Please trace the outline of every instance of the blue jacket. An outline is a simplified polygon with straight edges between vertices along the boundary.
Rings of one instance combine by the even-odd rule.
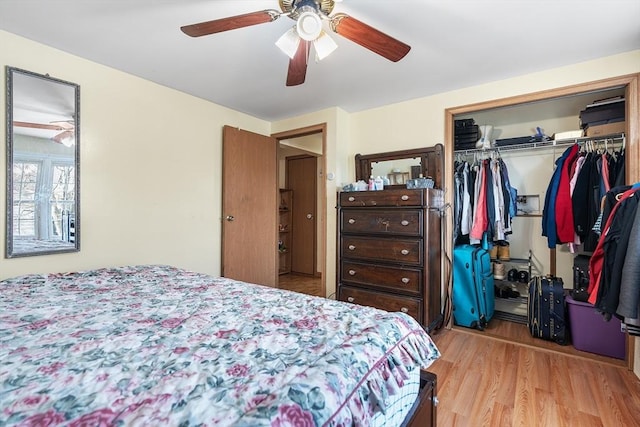
[[[557,243],[557,231],[555,217],[555,211],[556,199],[562,171],[564,163],[574,147],[570,145],[556,161],[556,167],[547,190],[545,197],[545,202],[543,210],[542,223],[542,236],[546,236],[548,240],[548,248],[555,248]]]

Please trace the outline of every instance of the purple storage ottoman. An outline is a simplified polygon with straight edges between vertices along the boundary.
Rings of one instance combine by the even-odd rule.
[[[598,354],[620,359],[625,359],[625,333],[621,331],[621,321],[613,316],[609,322],[605,321],[603,315],[596,311],[595,307],[589,303],[577,301],[567,294],[566,301],[568,305],[569,319],[573,346],[579,350]]]

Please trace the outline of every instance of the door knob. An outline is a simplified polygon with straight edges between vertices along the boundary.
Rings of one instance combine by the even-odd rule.
[[[311,213],[307,213],[306,216],[306,218],[310,220],[313,219],[313,215]]]
[[[234,216],[230,215],[227,215],[225,219],[230,222],[233,221],[234,221],[235,217],[234,219]]]

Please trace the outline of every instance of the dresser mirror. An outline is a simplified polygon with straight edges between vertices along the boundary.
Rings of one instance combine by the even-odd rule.
[[[435,188],[442,188],[442,172],[444,163],[443,156],[443,144],[438,144],[432,147],[370,154],[356,154],[355,158],[356,180],[362,180],[366,181],[372,176],[388,177],[390,183],[387,187],[396,188],[405,188],[407,180],[420,177],[431,177],[434,181]]]
[[[5,256],[9,258],[79,251],[79,118],[80,88],[76,84],[12,67],[6,67],[7,200],[6,245]]]

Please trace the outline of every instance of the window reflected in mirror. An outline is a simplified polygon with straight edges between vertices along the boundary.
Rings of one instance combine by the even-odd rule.
[[[79,180],[78,176],[79,156],[79,85],[12,67],[7,67],[7,178],[8,182],[7,203],[7,227],[6,258],[79,251]]]
[[[420,158],[409,158],[405,159],[399,159],[375,162],[371,162],[371,169],[373,177],[388,177],[390,185],[405,185],[408,180],[420,177],[422,169],[420,161]]]

